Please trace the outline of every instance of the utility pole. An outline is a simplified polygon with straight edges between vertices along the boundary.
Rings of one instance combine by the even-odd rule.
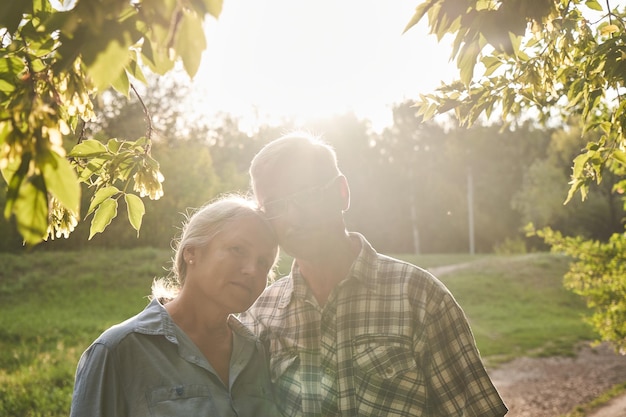
[[[474,228],[474,223],[473,200],[473,179],[471,166],[468,166],[467,175],[467,194],[468,214],[469,236],[469,253],[474,256],[475,253]]]
[[[414,254],[420,254],[420,250],[419,233],[417,222],[417,214],[415,198],[415,194],[414,175],[413,167],[411,164],[409,167],[409,196],[410,212],[412,229],[412,233],[414,250]]]

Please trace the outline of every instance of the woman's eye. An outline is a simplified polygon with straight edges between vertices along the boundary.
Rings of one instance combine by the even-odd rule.
[[[238,246],[234,246],[230,248],[230,250],[231,252],[237,255],[242,255],[244,252],[242,248]]]
[[[260,259],[258,262],[259,267],[265,270],[269,270],[270,266],[270,263],[265,259]]]

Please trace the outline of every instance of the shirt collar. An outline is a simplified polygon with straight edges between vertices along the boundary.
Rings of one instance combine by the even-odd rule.
[[[159,300],[155,298],[148,305],[135,319],[135,325],[133,331],[143,334],[156,335],[162,335],[168,339],[171,343],[178,343],[176,335],[174,323],[166,310]]]
[[[257,341],[257,338],[246,326],[242,324],[236,316],[231,314],[228,318],[228,324],[231,330],[238,335],[250,340]]]
[[[350,232],[349,237],[359,239],[361,247],[360,251],[352,265],[345,280],[340,284],[354,280],[367,287],[370,291],[375,291],[379,280],[377,270],[377,253],[363,235],[355,232]],[[293,298],[305,299],[308,295],[310,291],[303,277],[300,272],[299,267],[294,260],[290,274],[284,288],[282,296],[279,303],[279,308],[284,308],[290,303]]]
[[[178,340],[176,334],[176,326],[168,312],[158,299],[154,298],[137,318],[134,331],[138,333],[154,335],[162,335],[167,338],[170,342],[178,344]],[[251,331],[242,324],[233,314],[228,317],[228,324],[232,331],[247,339],[256,340],[256,338]]]

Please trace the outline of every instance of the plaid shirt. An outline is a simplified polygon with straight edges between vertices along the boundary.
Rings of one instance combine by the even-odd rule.
[[[324,306],[320,307],[308,288],[295,262],[290,275],[269,286],[248,312],[239,318],[269,345],[271,375],[279,408],[287,416],[503,416],[507,409],[484,369],[465,315],[447,288],[429,273],[413,265],[376,253],[362,235],[351,233],[360,239],[362,248],[346,279],[335,288]]]

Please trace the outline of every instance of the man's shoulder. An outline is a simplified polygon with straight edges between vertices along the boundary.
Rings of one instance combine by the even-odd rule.
[[[357,267],[360,273],[365,273],[375,271],[383,276],[390,275],[396,277],[404,277],[406,278],[415,276],[429,279],[433,277],[431,273],[424,269],[408,261],[376,251],[366,239],[365,237],[352,231],[351,235],[355,236],[360,239],[363,248],[357,259]]]
[[[423,291],[449,292],[446,286],[433,274],[425,268],[416,265],[410,262],[390,256],[381,254],[377,254],[377,263],[376,281],[382,285],[390,285],[397,284],[403,287],[406,285],[414,290]]]
[[[408,261],[404,260],[388,255],[377,253],[376,258],[377,269],[379,273],[387,274],[391,274],[403,277],[418,277],[424,279],[429,279],[434,278],[434,275],[427,270]]]
[[[288,296],[293,288],[293,284],[291,274],[289,274],[278,279],[265,288],[259,299],[272,300],[280,299],[284,296]]]

